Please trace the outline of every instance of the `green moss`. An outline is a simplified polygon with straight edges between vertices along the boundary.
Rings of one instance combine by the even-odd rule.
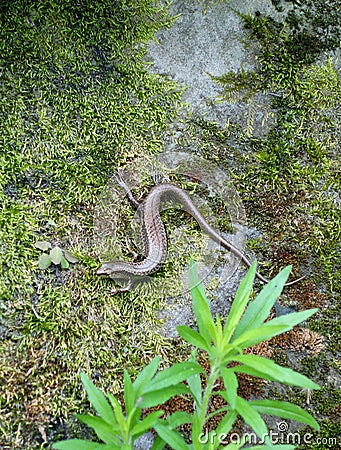
[[[134,325],[134,320],[143,317],[155,323],[153,303],[126,295],[114,297],[110,294],[111,282],[97,278],[95,270],[100,263],[92,245],[93,211],[101,191],[118,165],[139,156],[152,155],[162,149],[162,134],[178,111],[180,94],[175,85],[149,73],[143,60],[145,52],[144,44],[160,27],[170,25],[172,21],[165,8],[156,7],[152,1],[87,2],[42,1],[27,2],[18,0],[1,7],[0,56],[1,78],[0,192],[2,207],[0,214],[1,268],[0,289],[2,320],[4,337],[1,350],[0,421],[3,436],[0,440],[2,448],[38,448],[45,438],[37,429],[53,434],[54,420],[59,417],[67,417],[78,408],[79,371],[84,370],[99,377],[101,386],[117,392],[123,367],[133,373],[163,347],[166,352],[167,346],[151,327],[148,334]],[[65,272],[53,266],[48,271],[39,271],[37,264],[40,251],[33,247],[35,242],[45,239],[75,253],[81,262]]]
[[[305,435],[308,442],[296,448],[306,450],[334,450],[340,446],[340,440],[339,438],[341,430],[341,426],[340,423],[334,423],[327,420],[322,420],[320,423],[320,431],[318,432],[306,428],[301,431],[302,441],[303,441]]]
[[[306,303],[320,298],[321,311],[309,321],[309,328],[322,334],[325,340],[326,349],[318,357],[302,359],[302,372],[320,381],[323,387],[312,399],[312,410],[321,423],[321,434],[314,433],[312,443],[303,448],[336,448],[339,444],[339,392],[335,387],[331,370],[335,375],[335,384],[340,378],[340,301],[340,232],[341,214],[339,197],[341,165],[339,149],[341,134],[339,107],[341,99],[341,82],[339,72],[332,57],[321,56],[320,52],[326,49],[336,49],[339,44],[340,29],[334,22],[339,12],[334,2],[309,1],[295,7],[296,21],[292,12],[283,24],[261,14],[241,16],[249,33],[249,42],[259,44],[256,69],[248,71],[242,70],[237,74],[230,72],[216,79],[223,88],[221,101],[235,99],[253,103],[256,111],[256,94],[260,92],[268,95],[271,100],[271,111],[274,123],[265,137],[254,137],[252,128],[235,134],[234,139],[248,148],[247,154],[235,150],[233,169],[233,177],[243,199],[250,222],[262,231],[262,236],[252,239],[248,245],[256,252],[258,260],[262,254],[269,273],[274,265],[278,271],[279,262],[292,264],[297,276],[303,272],[308,275],[307,284],[298,285],[286,294],[286,302],[290,303],[290,295],[297,309],[306,308]],[[285,400],[298,400],[304,403],[306,394],[286,393]],[[327,40],[320,29],[331,29]],[[316,438],[332,438],[321,441]],[[303,13],[299,17],[298,9]]]
[[[314,408],[315,414],[318,414],[322,418],[319,422],[320,428],[319,432],[318,432],[306,427],[301,430],[300,433],[303,442],[304,437],[309,438],[305,445],[297,448],[313,450],[322,449],[336,449],[340,444],[340,433],[341,429],[340,418],[340,390],[329,386],[327,387],[322,387],[322,389],[314,394],[312,400],[312,407]]]
[[[249,143],[252,152],[243,160],[243,173],[234,175],[248,202],[250,187],[253,192],[251,209],[254,216],[255,206],[264,205],[259,210],[263,215],[265,205],[270,210],[279,206],[278,201],[285,196],[285,205],[277,211],[273,211],[269,225],[276,221],[279,232],[289,234],[294,224],[298,225],[303,215],[308,214],[313,217],[312,224],[294,240],[300,240],[304,234],[305,249],[316,255],[320,272],[318,276],[328,282],[334,291],[333,281],[338,279],[337,270],[339,266],[338,243],[340,216],[340,207],[335,199],[339,190],[340,168],[337,146],[340,135],[340,124],[337,118],[337,109],[341,99],[341,84],[339,75],[331,58],[322,63],[313,62],[316,55],[309,46],[302,43],[299,36],[291,31],[287,24],[281,25],[266,17],[243,16],[247,27],[251,30],[250,39],[256,37],[260,40],[259,69],[253,72],[242,71],[238,74],[229,73],[218,80],[225,88],[225,93],[242,89],[244,97],[251,78],[255,82],[248,95],[253,95],[260,90],[273,95],[272,107],[276,117],[276,125],[269,132],[265,138],[250,138]],[[277,241],[283,238],[272,230],[272,239]],[[278,198],[276,206],[269,198]],[[281,218],[278,214],[279,210],[285,213]],[[245,177],[245,164],[248,172]]]

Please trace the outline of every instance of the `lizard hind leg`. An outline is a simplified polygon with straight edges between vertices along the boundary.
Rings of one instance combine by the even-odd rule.
[[[132,262],[135,262],[141,258],[141,254],[140,253],[136,251],[134,247],[127,237],[126,237],[125,241],[126,245],[126,247],[133,256],[132,258]]]
[[[117,184],[124,190],[129,200],[134,206],[136,209],[140,207],[141,203],[137,200],[135,198],[133,195],[131,190],[125,181],[123,175],[121,171],[119,170],[117,173],[116,180]]]
[[[121,170],[118,170],[117,174],[115,178],[117,183],[124,191],[129,200],[136,209],[139,217],[140,225],[140,232],[142,244],[142,254],[136,251],[131,242],[130,243],[127,237],[125,241],[126,243],[126,247],[130,252],[133,255],[132,262],[134,262],[145,256],[146,253],[144,235],[141,223],[141,217],[143,221],[143,209],[142,205],[134,196],[130,188],[125,181],[124,176]]]
[[[131,290],[133,284],[132,280],[128,280],[128,281],[125,286],[113,288],[114,289],[109,289],[110,294],[115,295],[122,292],[127,292]]]

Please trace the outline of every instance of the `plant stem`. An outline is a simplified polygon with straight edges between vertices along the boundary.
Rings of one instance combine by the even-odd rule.
[[[211,371],[207,383],[204,393],[203,400],[198,412],[199,424],[199,433],[203,433],[203,430],[206,420],[207,413],[210,397],[217,379],[220,373],[220,366],[216,363],[211,366]],[[192,436],[196,441],[193,443],[195,449],[197,444],[197,436]]]

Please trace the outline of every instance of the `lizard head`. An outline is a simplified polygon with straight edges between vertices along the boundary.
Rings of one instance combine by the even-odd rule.
[[[126,276],[122,271],[122,267],[118,264],[115,262],[106,262],[108,263],[103,263],[99,269],[97,270],[97,274],[103,276],[107,276],[116,279],[122,279],[126,278]]]
[[[97,270],[97,274],[102,276],[106,276],[116,281],[121,285],[123,281],[124,286],[117,288],[112,291],[113,293],[124,292],[129,291],[134,286],[134,282],[132,276],[127,267],[127,263],[123,262],[106,262],[108,263],[103,263],[101,267]]]

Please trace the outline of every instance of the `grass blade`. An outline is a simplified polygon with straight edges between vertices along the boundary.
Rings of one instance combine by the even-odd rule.
[[[224,433],[229,433],[238,416],[238,413],[234,410],[232,410],[229,412],[223,417],[215,431],[217,436],[218,436]],[[217,438],[216,441],[218,441]]]
[[[128,425],[125,417],[123,413],[122,408],[120,404],[116,398],[112,395],[108,393],[108,397],[110,400],[111,404],[112,404],[115,416],[115,419],[120,427],[121,430],[123,434],[126,434],[128,427]]]
[[[172,429],[176,428],[181,425],[187,423],[191,423],[192,421],[192,415],[188,413],[181,411],[177,411],[171,415],[166,418],[166,421],[168,424]]]
[[[287,331],[288,327],[287,325],[279,325],[275,326],[275,325],[271,326],[263,324],[265,325],[255,328],[254,328],[245,332],[236,339],[232,338],[231,344],[232,344],[243,349],[267,340],[269,340],[273,337],[283,333],[283,332]]]
[[[124,401],[126,410],[126,414],[128,417],[134,408],[135,404],[135,393],[134,391],[132,382],[127,370],[124,370]]]
[[[159,436],[158,435],[155,439],[152,447],[151,450],[163,450],[166,444],[166,442]]]
[[[202,388],[201,381],[199,373],[196,374],[187,378],[187,382],[195,402],[197,408],[201,407],[202,401]],[[189,361],[192,362],[196,362],[195,354],[193,353]]]
[[[306,320],[318,311],[318,308],[312,308],[312,309],[291,313],[277,317],[263,324],[265,327],[269,326],[286,325],[287,328],[282,332],[288,331],[298,324]]]
[[[315,308],[309,310],[287,314],[276,318],[264,323],[264,324],[259,327],[253,328],[244,332],[236,339],[232,339],[231,343],[242,348],[245,348],[256,344],[263,341],[268,340],[275,336],[290,330],[296,325],[307,319],[319,310]]]

